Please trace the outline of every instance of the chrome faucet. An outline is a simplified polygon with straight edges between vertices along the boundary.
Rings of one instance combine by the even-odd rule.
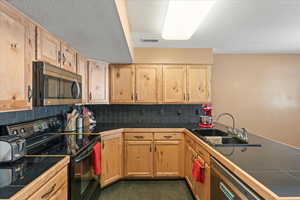
[[[235,119],[233,115],[229,113],[223,113],[219,114],[216,118],[216,122],[217,121],[223,116],[227,116],[226,115],[232,118],[232,129],[235,130]]]

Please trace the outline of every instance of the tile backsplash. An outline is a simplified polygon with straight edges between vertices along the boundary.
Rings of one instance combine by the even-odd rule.
[[[104,123],[195,123],[199,122],[199,117],[201,114],[201,110],[200,112],[201,105],[197,104],[190,105],[190,104],[171,104],[155,105],[120,105],[91,105],[87,107],[95,113],[97,122]]]
[[[37,119],[49,117],[68,112],[73,107],[69,106],[46,106],[44,107],[33,107],[32,110],[26,111],[10,112],[0,113],[0,125],[4,125],[11,124],[19,123],[27,121],[37,120]]]

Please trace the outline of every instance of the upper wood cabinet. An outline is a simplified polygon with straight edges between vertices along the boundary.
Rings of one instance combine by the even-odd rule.
[[[187,68],[187,99],[186,99],[188,103],[207,103],[211,101],[211,66],[209,65],[188,65]]]
[[[0,42],[0,81],[1,88],[0,93],[0,112],[10,111],[25,110],[31,109],[32,83],[31,67],[34,56],[35,39],[34,35],[35,31],[35,26],[19,13],[4,2],[0,2],[0,33],[1,37]]]
[[[110,68],[110,102],[113,103],[133,103],[135,98],[134,93],[134,82],[135,78],[134,65],[111,65]]]
[[[69,71],[76,73],[76,51],[67,44],[64,42],[62,42],[61,45],[61,67]]]
[[[108,95],[109,91],[108,86],[108,65],[109,64],[98,61],[93,60],[89,60],[88,65],[89,72],[88,72],[89,92],[89,103],[108,103]]]
[[[51,64],[56,66],[60,66],[61,64],[61,41],[53,35],[42,28],[38,27],[37,28],[37,60],[45,61]]]
[[[82,76],[82,102],[83,104],[88,103],[88,75],[87,60],[86,58],[78,54],[77,55],[77,73]]]
[[[163,102],[168,103],[184,103],[186,100],[186,65],[164,65],[163,68]]]
[[[184,159],[183,150],[183,143],[179,140],[177,141],[155,141],[154,144],[155,154],[154,159],[155,157],[154,164],[154,172],[156,177],[169,177],[167,176],[176,177],[183,177],[184,171],[183,173],[184,168],[182,160]]]
[[[135,68],[135,102],[138,103],[158,103],[161,97],[161,77],[162,69],[161,65],[136,65]]]
[[[125,167],[124,171],[126,177],[153,177],[153,142],[151,141],[126,141],[125,144]],[[144,133],[147,134],[149,133]]]
[[[112,134],[101,136],[101,175],[100,179],[101,183],[101,187],[104,187],[122,178],[123,176],[123,142],[122,133],[112,133]]]

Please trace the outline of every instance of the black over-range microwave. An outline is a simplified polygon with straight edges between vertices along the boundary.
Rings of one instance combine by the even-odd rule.
[[[33,62],[33,106],[58,105],[64,105],[82,103],[82,79],[81,75],[68,71],[56,66],[54,66],[45,62],[37,61],[39,62]]]

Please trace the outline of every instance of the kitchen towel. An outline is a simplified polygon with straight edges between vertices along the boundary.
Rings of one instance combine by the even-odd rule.
[[[94,172],[94,173],[96,176],[100,175],[101,171],[101,148],[100,148],[101,146],[99,142],[93,147],[92,161]]]
[[[193,163],[192,174],[192,175],[197,182],[199,182],[204,183],[205,177],[204,165],[203,167],[201,163],[199,160],[195,159]]]

